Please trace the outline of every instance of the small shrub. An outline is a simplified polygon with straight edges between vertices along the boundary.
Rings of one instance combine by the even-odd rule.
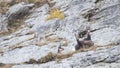
[[[72,52],[72,51],[66,54],[57,54],[56,57],[58,59],[63,59],[71,57],[74,53],[74,51]]]
[[[62,41],[58,38],[46,38],[46,41],[51,42],[57,42]]]
[[[12,64],[6,64],[0,63],[0,68],[10,68],[14,65]]]
[[[28,0],[29,3],[33,3],[37,0]]]
[[[47,16],[46,20],[50,20],[55,18],[59,18],[57,19],[61,20],[65,18],[64,14],[59,10],[57,9],[53,11],[52,11],[48,17]]]
[[[38,60],[38,63],[44,63],[55,60],[55,54],[54,54],[50,52],[49,52],[47,56],[46,54],[46,56],[41,58],[41,59]]]
[[[31,59],[27,62],[24,63],[28,64],[37,64],[37,61],[33,59]]]
[[[0,2],[0,13],[4,13],[2,14],[6,13],[7,10],[8,12],[9,6],[7,2]]]
[[[36,45],[39,46],[47,45],[49,43],[45,41],[40,41],[42,42],[37,42]]]
[[[47,55],[41,58],[37,61],[33,59],[31,59],[27,62],[24,63],[31,64],[40,64],[45,63],[51,61],[55,59],[55,54],[54,54],[50,52],[47,54]]]

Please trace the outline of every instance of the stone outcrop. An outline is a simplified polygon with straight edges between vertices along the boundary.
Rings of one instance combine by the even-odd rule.
[[[111,68],[119,68],[120,66],[120,36],[119,38],[120,32],[120,22],[119,11],[120,1],[118,0],[56,0],[54,6],[50,8],[49,4],[45,3],[45,4],[39,7],[34,7],[30,11],[30,9],[33,5],[34,4],[29,4],[21,3],[13,5],[7,12],[6,15],[1,15],[0,20],[0,31],[4,31],[5,29],[7,32],[7,24],[4,23],[6,23],[10,20],[15,20],[19,17],[23,16],[28,13],[32,12],[26,16],[24,22],[25,22],[22,26],[22,28],[6,36],[4,34],[0,39],[0,63],[6,65],[12,65],[11,68],[65,68]],[[92,46],[88,48],[81,48],[80,50],[76,51],[75,50],[75,46],[77,43],[75,36],[76,33],[79,33],[89,29],[90,31],[91,39],[94,43],[94,46]],[[64,19],[60,20],[58,18],[54,18],[49,20],[46,20],[46,19],[52,11],[52,10],[56,10],[56,9],[61,11],[65,17]],[[58,48],[61,46],[62,49],[61,52],[58,52]],[[43,60],[43,63],[40,63],[39,60]],[[30,63],[32,64],[27,64],[26,62]],[[48,56],[49,52],[51,54]],[[52,59],[47,57],[52,57]]]

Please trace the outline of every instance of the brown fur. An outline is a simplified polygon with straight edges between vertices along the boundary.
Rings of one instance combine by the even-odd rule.
[[[93,41],[91,40],[91,36],[89,31],[87,31],[87,38],[84,38],[83,40],[80,41],[79,39],[79,36],[78,37],[76,37],[76,40],[77,40],[77,45],[75,46],[75,50],[79,50],[80,48],[87,48],[93,46],[94,44]],[[80,34],[79,35],[80,35]]]

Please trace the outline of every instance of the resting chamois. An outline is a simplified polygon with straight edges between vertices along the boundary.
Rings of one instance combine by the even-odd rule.
[[[81,36],[82,32],[80,35],[79,33],[79,37],[76,37],[77,43],[76,47],[75,45],[75,50],[79,50],[80,48],[93,46],[94,44],[92,40],[91,39],[90,31],[89,30],[86,32],[84,30],[83,34],[84,33],[83,35],[85,35],[85,33],[88,33],[86,34],[87,36],[87,37],[81,40],[78,39],[82,37],[82,34]]]

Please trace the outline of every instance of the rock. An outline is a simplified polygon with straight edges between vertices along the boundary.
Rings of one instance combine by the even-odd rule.
[[[120,6],[117,2],[117,0],[113,1],[115,2],[114,5],[110,2],[109,7],[107,3],[106,4],[106,8],[105,5],[104,6],[103,4],[104,8],[99,8],[101,9],[97,11],[96,14],[91,17],[91,19],[92,19],[94,23],[91,25],[91,29],[93,30],[96,29],[100,29],[97,31],[93,32],[93,38],[95,39],[93,39],[95,43],[98,43],[95,45],[108,45],[113,44],[111,45],[119,44],[119,39],[118,34],[120,34],[119,29],[120,24],[119,26],[120,23],[119,20],[120,15],[119,17],[119,6]],[[104,42],[103,40],[104,38]],[[117,11],[114,11],[115,10]],[[98,34],[95,34],[96,33]]]
[[[54,31],[59,27],[59,21],[57,20],[50,20],[52,21],[42,22],[41,21],[40,25],[34,25],[32,29],[33,30],[37,30],[35,31],[39,34],[47,32]],[[44,24],[43,25],[43,23],[44,23]]]
[[[8,20],[4,15],[0,14],[0,34],[7,32],[8,32],[7,24]]]
[[[120,67],[119,63],[110,63],[112,64],[104,63],[100,63],[86,67],[89,68],[97,68],[95,67],[100,68],[111,68],[109,67],[114,68],[119,68]]]
[[[106,68],[112,67],[113,68],[119,68],[120,60],[120,36],[119,38],[120,32],[120,24],[119,20],[120,18],[119,11],[120,1],[118,0],[61,0],[52,1],[57,3],[52,7],[49,7],[49,5],[45,4],[40,7],[34,7],[34,8],[30,10],[30,8],[34,5],[32,4],[20,3],[12,6],[8,11],[6,14],[7,15],[9,20],[15,20],[19,18],[17,17],[31,12],[33,12],[25,18],[25,24],[22,25],[22,28],[6,36],[4,36],[0,37],[0,63],[5,64],[13,64],[12,68],[92,68],[96,67],[101,68],[107,67]],[[89,48],[83,48],[78,51],[75,51],[75,46],[77,43],[75,38],[75,34],[83,31],[87,30],[90,29],[91,31],[91,38],[95,45]],[[46,19],[49,14],[49,10],[59,9],[64,15],[66,17],[62,20],[56,19],[46,20]],[[58,52],[58,48],[60,45],[63,50],[61,50],[59,54]],[[4,21],[4,16],[0,18],[1,21],[7,23]],[[53,57],[49,56],[49,53],[53,54]],[[3,29],[2,26],[0,30],[4,30],[4,27]],[[46,58],[47,56],[47,61],[42,58],[45,58]],[[44,62],[40,62],[41,58]],[[30,63],[32,64],[26,64],[28,63],[26,62]],[[5,19],[7,18],[6,16]],[[53,58],[52,60],[50,59]]]
[[[8,20],[11,20],[19,18],[22,16],[25,16],[28,12],[29,14],[29,9],[35,5],[33,4],[27,4],[23,2],[21,2],[21,3],[13,5],[7,12],[6,15],[8,18]]]
[[[57,63],[53,61],[54,62],[45,63],[47,64],[35,65],[33,64],[29,65],[23,64],[25,65],[17,65],[12,67],[15,68],[28,68],[26,67],[33,68],[33,67],[40,68],[48,68],[46,67],[53,68],[59,68],[57,67],[61,68],[65,67],[70,68],[84,68],[99,67],[110,67],[111,65],[106,62],[108,62],[107,58],[110,57],[116,58],[117,56],[117,60],[113,60],[115,61],[120,60],[119,56],[120,54],[120,50],[119,52],[120,47],[119,44],[118,46],[108,49],[104,50],[92,51],[79,53],[75,54],[69,58],[63,60]],[[116,65],[112,66],[113,67],[118,67],[119,65],[119,63],[111,63]],[[100,64],[97,64],[98,63]]]
[[[30,46],[21,48],[15,49],[11,51],[4,53],[4,55],[0,57],[0,63],[10,64],[19,63],[23,63],[30,60],[31,59],[36,59],[34,60],[42,59],[40,58],[46,56],[49,52],[56,53],[57,53],[57,49],[55,48],[50,48],[54,45],[46,46],[38,47],[40,46],[38,46],[32,45]]]
[[[101,46],[108,45],[115,45],[119,43],[120,41],[120,37],[117,36],[120,34],[120,32],[114,29],[110,28],[103,28],[105,29],[101,29],[92,33],[92,40],[94,41],[95,45]]]
[[[29,9],[35,5],[33,4],[26,4],[23,2],[20,3],[15,5],[14,5],[7,11],[5,15],[0,14],[0,33],[3,33],[8,32],[8,22],[9,22],[21,17],[21,16],[25,16],[28,12],[29,14]]]
[[[10,50],[7,48],[11,48],[15,49],[13,48],[19,45],[19,44],[31,39],[34,38],[34,33],[33,35],[29,35],[18,37],[12,38],[3,42],[0,43],[0,48],[4,49],[5,52],[7,49]]]

